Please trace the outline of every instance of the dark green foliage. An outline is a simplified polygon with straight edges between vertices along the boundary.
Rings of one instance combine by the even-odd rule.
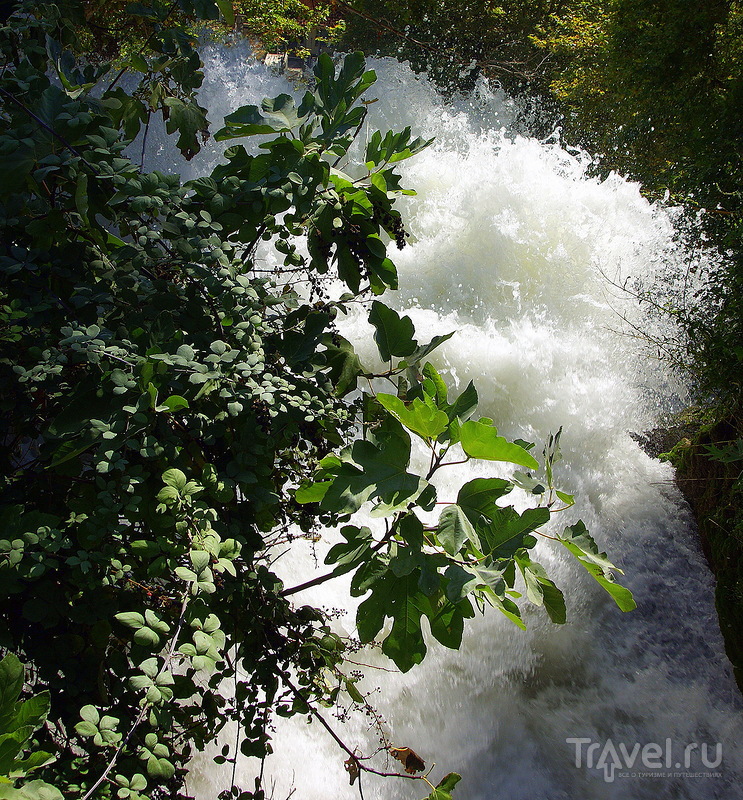
[[[378,636],[388,616],[394,621],[381,647],[403,672],[423,660],[427,650],[420,624],[426,616],[433,637],[446,647],[459,648],[465,619],[474,615],[472,601],[490,603],[520,627],[524,627],[519,607],[513,601],[517,564],[527,586],[529,601],[545,607],[553,622],[566,622],[564,599],[541,565],[532,562],[528,551],[536,546],[538,529],[550,520],[551,507],[558,496],[552,485],[552,466],[559,454],[559,433],[544,450],[546,472],[540,494],[550,491],[546,503],[519,514],[512,506],[500,506],[495,502],[513,491],[514,483],[498,478],[476,478],[462,486],[454,503],[438,503],[444,506],[437,523],[426,527],[414,510],[432,511],[437,499],[431,476],[452,462],[446,457],[452,447],[459,445],[467,458],[503,461],[539,470],[539,464],[524,447],[499,436],[490,419],[461,421],[477,403],[471,383],[454,403],[449,403],[447,387],[429,362],[420,371],[416,364],[403,361],[392,373],[406,371],[417,390],[408,394],[408,403],[396,395],[376,393],[376,402],[390,413],[380,416],[378,404],[366,405],[367,438],[321,460],[313,483],[301,487],[295,495],[299,503],[317,503],[321,509],[346,516],[371,501],[371,516],[386,518],[386,535],[377,543],[368,528],[346,526],[341,530],[346,542],[331,548],[325,563],[338,564],[334,575],[357,569],[351,581],[351,595],[369,595],[357,608],[357,626],[361,642],[370,642]],[[634,608],[631,592],[615,583],[611,565],[580,522],[558,538],[625,612]],[[413,326],[372,307],[371,318],[391,320],[379,348],[392,366],[389,344],[412,340]],[[411,432],[430,449],[430,466],[425,478],[410,472]],[[561,500],[572,503],[572,498],[559,492]]]
[[[402,2],[395,0],[352,0],[338,4],[346,22],[346,30],[341,43],[351,47],[359,47],[369,54],[391,55],[410,62],[415,71],[427,71],[436,82],[448,89],[468,87],[481,72],[495,77],[512,92],[541,81],[544,75],[541,65],[543,56],[529,38],[547,18],[563,4],[552,0],[503,0],[497,4],[486,0],[457,0]]]
[[[0,799],[5,800],[30,800],[35,797],[45,800],[61,800],[62,794],[52,786],[38,779],[26,783],[19,789],[12,787],[15,780],[23,778],[54,760],[54,756],[34,747],[33,739],[34,733],[46,720],[49,710],[49,692],[45,691],[25,700],[20,700],[25,678],[23,667],[15,655],[9,653],[0,662]]]

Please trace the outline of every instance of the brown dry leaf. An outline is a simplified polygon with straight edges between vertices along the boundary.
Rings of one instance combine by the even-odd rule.
[[[351,756],[344,762],[344,767],[349,774],[350,782],[352,786],[359,775],[359,768],[357,759],[353,756]]]
[[[403,764],[407,773],[412,774],[425,770],[425,763],[418,754],[414,752],[411,748],[407,747],[398,748],[390,747],[389,751],[392,756]]]

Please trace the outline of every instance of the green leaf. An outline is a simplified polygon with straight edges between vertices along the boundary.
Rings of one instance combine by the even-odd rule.
[[[580,520],[576,525],[566,527],[562,535],[558,536],[561,542],[578,560],[587,571],[612,598],[621,611],[627,612],[636,609],[636,604],[630,590],[617,583],[613,575],[613,571],[621,572],[621,570],[610,562],[605,553],[599,552],[598,547]]]
[[[115,619],[127,626],[136,630],[145,625],[145,621],[143,615],[137,612],[122,612],[115,614]]]
[[[85,705],[80,711],[80,715],[82,719],[88,721],[97,725],[100,720],[100,715],[97,708],[92,705]]]
[[[530,560],[526,555],[516,555],[515,560],[524,578],[526,586],[528,599],[537,606],[544,606],[552,622],[563,625],[566,621],[566,608],[563,594],[547,575],[545,569],[539,564]]]
[[[539,507],[527,509],[521,514],[517,513],[513,507],[494,508],[489,515],[490,522],[481,524],[477,528],[483,547],[483,552],[498,558],[511,558],[521,547],[530,548],[535,544],[535,539],[529,535],[542,525],[546,524],[550,518],[550,510],[545,507]]]
[[[147,788],[147,781],[145,777],[140,773],[138,773],[133,775],[129,783],[129,786],[132,790],[140,792]]]
[[[510,492],[514,486],[508,481],[497,478],[477,478],[463,485],[458,493],[457,504],[475,527],[484,518],[488,521],[492,519],[492,515],[500,511],[500,507],[496,505],[496,500]]]
[[[206,118],[206,110],[202,108],[194,101],[185,102],[176,97],[169,96],[162,101],[169,110],[166,126],[166,131],[170,134],[178,132],[179,136],[176,145],[188,161],[200,151],[197,134],[208,132],[208,122]]]
[[[437,370],[428,361],[424,366],[422,372],[423,377],[422,388],[428,403],[444,411],[449,411],[448,396],[448,388],[445,382]],[[447,422],[449,418],[447,415]]]
[[[454,604],[440,592],[435,595],[427,598],[427,605],[421,604],[428,619],[431,633],[438,642],[449,649],[459,650],[461,644],[464,627],[464,616],[462,612],[461,604]]]
[[[564,624],[567,618],[565,600],[562,591],[551,581],[542,581],[542,589],[545,609],[552,622],[556,624]]]
[[[463,423],[460,430],[460,439],[463,450],[471,457],[486,460],[514,463],[532,469],[538,469],[540,464],[523,448],[497,435],[497,429],[487,424],[471,420]]]
[[[193,550],[188,553],[195,572],[199,574],[205,570],[209,565],[211,561],[211,557],[208,552],[200,550]]]
[[[389,603],[388,615],[392,617],[393,623],[391,630],[382,643],[382,651],[391,659],[402,672],[406,672],[423,660],[427,649],[424,641],[420,622],[422,614],[421,604],[426,602],[418,587],[417,575],[413,574],[405,578],[394,581],[394,588],[387,596]]]
[[[634,610],[637,606],[631,591],[618,583],[614,579],[610,579],[599,573],[598,568],[586,566],[587,570],[599,584],[612,598],[621,611],[626,612]]]
[[[215,134],[215,140],[221,141],[261,134],[267,134],[288,131],[301,124],[302,119],[298,114],[293,98],[283,93],[276,98],[264,100],[260,110],[254,105],[243,106],[224,118],[225,126]]]
[[[155,631],[148,627],[141,627],[133,634],[133,640],[138,644],[144,646],[151,646],[153,647],[158,645],[160,641],[160,637]]]
[[[417,364],[424,360],[427,356],[442,344],[453,336],[456,331],[447,334],[434,336],[432,340],[427,344],[416,347],[405,359],[405,364],[410,367]]]
[[[394,395],[379,392],[376,397],[380,404],[393,414],[404,426],[426,439],[434,439],[447,428],[449,421],[447,413],[432,408],[418,398],[414,399],[411,405],[407,405]]]
[[[173,487],[176,491],[180,492],[185,488],[187,481],[187,477],[180,469],[172,468],[164,472],[162,476],[163,482],[167,485]]]
[[[364,704],[365,701],[363,696],[356,687],[353,681],[346,679],[344,683],[346,690],[353,701],[359,704]]]
[[[232,0],[215,0],[218,7],[227,26],[233,27],[235,23],[235,15]]]
[[[76,183],[74,198],[76,208],[81,217],[87,217],[88,207],[88,177],[87,173],[81,172],[78,176]]]
[[[549,487],[553,487],[553,465],[563,459],[560,447],[560,439],[562,432],[562,426],[555,435],[550,434],[547,442],[543,450],[547,482]]]
[[[170,629],[168,624],[159,618],[159,616],[151,609],[147,609],[145,612],[145,623],[156,632],[162,634],[166,634]]]
[[[461,776],[456,773],[448,773],[436,786],[433,790],[424,800],[452,800],[452,792],[457,783],[461,780]]]
[[[181,496],[179,490],[171,486],[166,486],[157,493],[157,500],[166,505],[177,503]]]
[[[15,761],[13,765],[13,773],[17,775],[27,775],[31,772],[55,761],[56,756],[47,752],[38,750],[35,750],[26,757]]]
[[[29,726],[35,729],[46,720],[50,706],[50,694],[48,690],[35,695],[21,703],[15,705],[15,713],[10,721],[3,724],[3,716],[0,712],[0,728],[7,732],[11,732],[19,728]]]
[[[417,347],[417,343],[413,337],[415,330],[412,320],[407,316],[400,317],[394,310],[375,300],[372,304],[369,321],[375,328],[374,338],[383,361],[390,361],[393,356],[401,357],[411,355]]]
[[[175,773],[175,768],[169,760],[165,758],[159,758],[152,754],[147,760],[147,772],[151,777],[165,781],[173,777]]]
[[[447,598],[454,603],[458,602],[465,598],[468,594],[475,590],[478,584],[478,578],[462,566],[458,564],[452,564],[445,572],[445,577],[447,581],[445,590]]]
[[[377,500],[385,514],[401,510],[421,496],[429,485],[424,479],[406,471],[410,458],[410,438],[397,421],[388,416],[375,433],[376,441],[360,440],[342,452],[340,457],[326,458],[320,463],[325,473],[320,476],[322,480],[332,477],[332,482],[320,504],[322,508],[342,514],[355,512],[367,501]]]
[[[515,485],[529,493],[537,495],[542,495],[548,490],[545,485],[545,481],[534,478],[531,474],[518,471],[514,471],[512,478]]]
[[[74,439],[65,441],[60,447],[55,450],[53,460],[45,469],[53,469],[71,460],[92,447],[98,439],[98,432],[93,432]]]
[[[465,389],[454,402],[449,411],[449,415],[451,419],[456,418],[463,422],[468,419],[477,407],[479,398],[475,386],[471,380]]]
[[[58,789],[42,780],[33,780],[18,788],[14,788],[10,785],[0,783],[0,800],[64,800],[64,797]]]
[[[335,386],[335,394],[341,398],[357,387],[357,378],[366,371],[354,349],[353,345],[346,339],[340,336],[330,337],[324,342],[326,348],[325,355],[326,363],[329,368],[327,374]]]
[[[75,724],[75,729],[80,736],[88,737],[92,737],[98,733],[98,729],[96,725],[90,722],[83,721]]]
[[[179,395],[171,395],[160,405],[171,413],[190,407],[188,401],[183,397]]]
[[[275,130],[290,130],[301,125],[302,118],[299,114],[294,100],[290,95],[285,94],[281,94],[274,98],[267,98],[263,100],[261,106],[264,116],[275,125]]]
[[[501,598],[491,595],[490,599],[494,607],[495,607],[514,624],[522,630],[526,630],[526,626],[521,618],[520,611],[517,605],[507,598]]]
[[[302,504],[321,502],[325,496],[328,490],[332,485],[333,481],[325,481],[316,483],[304,484],[295,491],[295,499],[297,503]]]
[[[575,524],[565,528],[563,533],[558,537],[565,547],[582,562],[586,562],[596,565],[602,570],[608,572],[614,571],[623,572],[608,559],[606,554],[599,551],[597,544],[581,520]]]
[[[342,527],[340,532],[346,541],[335,545],[330,549],[325,559],[325,564],[337,564],[336,574],[342,574],[353,569],[368,558],[374,541],[371,530],[367,527],[360,528],[349,525]]]
[[[14,654],[8,653],[0,662],[0,720],[1,730],[8,730],[7,726],[16,714],[16,703],[22,691],[24,680],[24,667]]]
[[[477,549],[481,551],[481,544],[474,527],[463,510],[459,505],[454,504],[446,507],[442,512],[439,518],[436,534],[444,549],[451,555],[457,555],[466,541],[471,541]]]

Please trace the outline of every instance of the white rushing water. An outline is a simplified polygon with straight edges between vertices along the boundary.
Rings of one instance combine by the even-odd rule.
[[[464,775],[455,795],[463,800],[743,798],[736,781],[743,775],[741,701],[726,659],[714,609],[712,583],[689,514],[672,482],[672,468],[645,455],[628,433],[651,427],[659,412],[675,404],[680,393],[625,323],[644,324],[634,300],[614,287],[628,279],[653,280],[656,274],[686,273],[688,256],[674,241],[671,212],[645,202],[636,185],[614,176],[602,182],[587,176],[589,156],[513,133],[513,104],[486,89],[448,105],[403,65],[375,62],[379,76],[367,130],[412,126],[416,134],[437,137],[434,145],[404,165],[405,183],[419,193],[402,204],[415,243],[393,256],[400,271],[400,291],[383,299],[413,317],[421,339],[452,330],[459,331],[432,359],[455,387],[474,379],[481,397],[481,414],[493,417],[501,432],[540,443],[562,425],[564,461],[559,466],[558,483],[577,496],[577,510],[560,525],[582,518],[600,544],[623,569],[639,609],[626,615],[563,553],[544,545],[538,555],[567,596],[569,624],[553,627],[540,612],[524,610],[530,629],[524,634],[495,612],[471,621],[459,653],[432,642],[425,662],[407,675],[369,669],[363,683],[385,719],[390,740],[438,763],[435,779],[452,770]],[[303,800],[356,797],[343,768],[344,756],[317,724],[300,719],[278,723],[274,754],[265,766],[275,800],[292,795]],[[293,89],[250,59],[244,49],[207,52],[207,80],[203,91],[213,124],[238,106]],[[349,610],[338,622],[339,630],[353,634],[355,618],[345,582],[298,594],[296,601]],[[426,785],[390,779],[365,778],[365,799],[420,798]],[[204,762],[191,788],[201,800],[212,800],[231,772]],[[363,719],[343,724],[331,719],[347,743],[365,753],[376,749],[376,738]],[[343,324],[368,364],[374,360],[370,329],[362,316]],[[439,496],[446,500],[470,477],[498,472],[463,467],[439,483]],[[309,551],[279,567],[289,582],[311,576],[315,564]],[[707,745],[707,761],[714,764],[716,743],[722,745],[722,762],[710,770],[693,749],[688,768],[682,763],[686,744]],[[616,775],[595,766],[609,739],[623,761]],[[207,172],[219,155],[208,148],[188,168],[190,177]],[[238,782],[251,788],[258,762],[247,759],[237,765]],[[623,752],[654,743],[663,748],[660,761],[650,747],[627,767]],[[153,140],[147,166],[173,166]],[[390,667],[377,653],[361,653],[358,660]],[[582,739],[583,765],[575,766],[576,747],[568,739]],[[584,765],[588,741],[595,743],[592,768]],[[606,750],[603,764],[613,762],[612,750]]]

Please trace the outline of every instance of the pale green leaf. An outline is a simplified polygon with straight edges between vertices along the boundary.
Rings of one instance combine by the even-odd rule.
[[[180,469],[172,468],[164,472],[162,476],[162,479],[165,484],[174,488],[179,491],[186,487],[187,480],[186,476]]]
[[[393,414],[404,426],[426,439],[434,439],[447,428],[449,421],[447,414],[443,411],[432,408],[417,397],[411,404],[407,405],[395,395],[378,393],[376,397],[380,404]]]
[[[439,518],[436,534],[444,549],[451,555],[457,555],[466,541],[470,540],[477,549],[481,551],[481,544],[474,527],[464,512],[462,508],[455,504],[446,507],[442,512]]]
[[[532,469],[539,469],[539,464],[525,449],[497,435],[497,429],[487,424],[470,420],[462,424],[460,431],[460,439],[463,450],[470,456],[479,459],[495,461],[502,461],[517,464]]]

